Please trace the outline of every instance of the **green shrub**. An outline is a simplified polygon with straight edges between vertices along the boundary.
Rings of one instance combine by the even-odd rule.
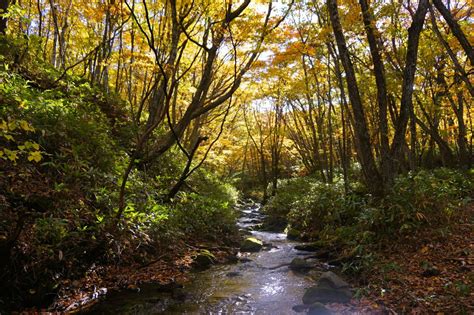
[[[170,218],[170,222],[186,235],[203,240],[208,239],[221,240],[230,239],[235,236],[237,231],[235,223],[236,221],[236,215],[234,207],[238,197],[238,194],[234,187],[227,183],[221,182],[214,176],[203,170],[199,170],[190,180],[190,184],[194,184],[193,186],[196,192],[180,192],[177,197]]]
[[[206,240],[223,238],[227,236],[234,236],[236,231],[235,226],[235,214],[233,209],[228,202],[224,202],[193,193],[181,197],[180,202],[176,204],[170,215],[170,224],[178,228],[179,231],[191,239]]]
[[[311,239],[319,238],[331,244],[354,246],[362,244],[372,244],[383,238],[396,236],[405,233],[412,232],[421,227],[428,224],[435,226],[448,222],[458,208],[472,200],[473,192],[473,183],[472,176],[455,170],[442,168],[433,170],[423,170],[398,177],[388,195],[383,200],[373,200],[356,182],[352,190],[346,194],[342,182],[338,181],[332,184],[326,184],[311,178],[302,178],[290,180],[281,185],[277,195],[270,199],[264,210],[270,216],[271,220],[280,220],[286,216],[286,221],[292,228]]]
[[[36,220],[35,229],[35,239],[39,242],[44,244],[57,245],[67,236],[67,221],[65,220],[54,218],[48,218],[44,219],[40,219]]]
[[[278,190],[276,195],[270,198],[263,208],[263,212],[268,215],[265,223],[270,229],[283,230],[288,223],[288,216],[294,206],[294,203],[305,198],[308,194],[309,189],[316,181],[316,179],[309,177],[299,177],[280,181]]]
[[[272,197],[264,208],[265,213],[269,215],[269,222],[275,221],[288,223],[292,228],[301,232],[310,238],[315,238],[325,227],[329,226],[333,228],[344,225],[350,225],[355,220],[355,216],[360,212],[360,208],[364,207],[366,203],[362,195],[353,193],[345,194],[344,187],[342,180],[337,181],[331,184],[322,182],[314,178],[308,177],[287,180],[280,187],[276,196]]]
[[[457,209],[471,200],[473,189],[473,181],[466,175],[458,171],[445,168],[441,168],[433,170],[422,170],[414,174],[403,175],[398,177],[395,182],[391,192],[382,202],[378,210],[372,210],[372,229],[388,234],[409,232],[415,230],[421,226],[426,224],[437,225],[444,223],[450,219]]]
[[[187,184],[170,203],[164,204],[162,200],[174,183],[178,175],[173,173],[173,169],[179,170],[179,160],[169,161],[169,168],[162,170],[161,174],[153,177],[147,177],[143,172],[135,171],[131,174],[127,188],[127,206],[124,212],[124,217],[133,228],[135,234],[147,234],[146,238],[150,238],[160,247],[159,243],[170,243],[170,241],[184,238],[195,240],[225,240],[228,235],[230,239],[236,235],[235,221],[236,217],[234,207],[238,197],[238,193],[232,185],[220,181],[214,176],[202,169],[198,170],[188,179]]]

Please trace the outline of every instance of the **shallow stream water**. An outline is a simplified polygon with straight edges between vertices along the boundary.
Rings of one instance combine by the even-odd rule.
[[[189,282],[177,294],[161,293],[152,285],[142,287],[140,293],[122,292],[112,294],[88,314],[273,314],[295,314],[291,307],[300,303],[306,287],[313,285],[314,281],[307,275],[291,271],[286,264],[290,263],[293,258],[300,257],[303,253],[293,248],[298,243],[287,240],[285,234],[257,231],[252,229],[261,222],[263,216],[260,212],[260,204],[248,202],[240,205],[237,210],[241,212],[241,216],[237,223],[240,229],[251,232],[252,236],[262,240],[268,248],[256,253],[238,254],[244,256],[249,261],[223,265],[216,265],[207,270],[193,273]]]

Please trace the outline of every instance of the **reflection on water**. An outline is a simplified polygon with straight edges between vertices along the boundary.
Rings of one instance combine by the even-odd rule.
[[[303,275],[294,273],[285,266],[274,269],[269,268],[288,263],[299,254],[293,248],[296,243],[286,240],[286,234],[256,231],[252,231],[253,236],[267,243],[271,243],[273,248],[256,253],[246,254],[250,262],[216,266],[204,271],[194,273],[190,282],[182,289],[178,297],[163,293],[159,293],[153,286],[143,288],[141,294],[125,293],[116,294],[110,297],[91,313],[98,314],[244,314],[293,314],[292,306],[300,304],[305,288],[311,286],[311,280]],[[239,220],[238,224],[241,229],[248,229],[260,222],[262,216],[259,212],[259,204],[242,206],[242,216]]]
[[[281,284],[281,280],[277,277],[273,276],[270,276],[269,281],[269,283],[265,283],[262,288],[261,290],[263,295],[275,295],[284,292],[284,288]]]

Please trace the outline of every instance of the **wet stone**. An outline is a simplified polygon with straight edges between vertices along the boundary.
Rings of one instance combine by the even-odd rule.
[[[196,254],[196,255],[193,260],[193,264],[195,268],[202,269],[207,268],[213,264],[214,264],[216,260],[214,255],[208,251],[207,250],[203,250]]]
[[[328,287],[315,286],[308,289],[305,293],[303,297],[303,304],[314,304],[315,302],[328,303],[347,303],[351,301],[352,295],[351,291],[348,289],[336,289]]]
[[[305,260],[305,259],[297,257],[292,260],[289,266],[290,269],[294,271],[300,271],[298,272],[309,271],[312,267],[312,265]]]
[[[316,285],[307,289],[303,297],[303,303],[308,305],[309,304],[313,304],[317,302],[324,303],[349,303],[352,297],[352,293],[349,288],[349,284],[342,279],[331,271],[322,274]]]
[[[313,252],[319,250],[320,248],[321,247],[317,245],[319,244],[314,243],[310,243],[308,244],[303,244],[297,245],[294,247],[296,250],[305,251]]]
[[[340,289],[341,288],[350,288],[349,284],[333,272],[329,271],[328,272],[324,272],[321,276],[318,282],[320,286],[321,285],[325,284],[328,286],[332,288]]]
[[[317,302],[310,306],[308,311],[307,314],[310,315],[329,315],[333,314],[321,303]]]
[[[299,304],[300,305],[296,305],[292,307],[292,310],[298,313],[300,313],[305,312],[308,308],[308,306],[307,305]]]
[[[246,238],[242,243],[240,249],[241,252],[257,252],[261,250],[263,246],[263,242],[253,237],[248,237],[250,238]]]

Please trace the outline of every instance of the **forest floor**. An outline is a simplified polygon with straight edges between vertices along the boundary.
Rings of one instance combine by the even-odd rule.
[[[474,204],[470,204],[459,212],[455,220],[446,223],[446,229],[427,229],[395,242],[388,248],[381,250],[377,254],[378,259],[376,267],[364,281],[368,282],[367,289],[370,299],[395,313],[410,314],[474,314]]]

